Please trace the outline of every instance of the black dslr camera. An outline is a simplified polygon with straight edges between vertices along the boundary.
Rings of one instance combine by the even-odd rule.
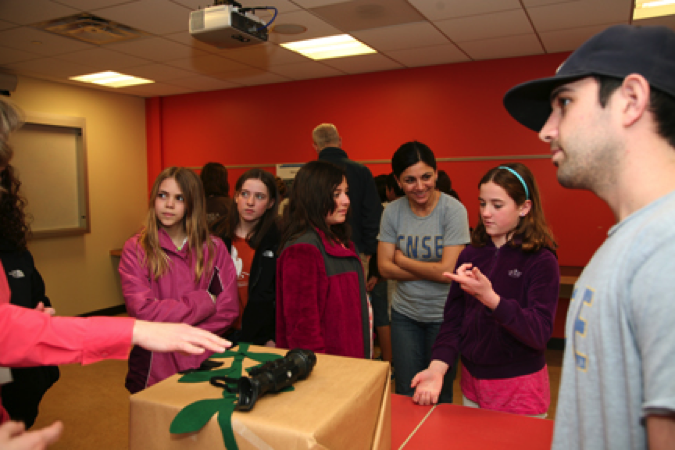
[[[252,409],[258,398],[269,392],[274,393],[278,392],[299,380],[305,379],[311,372],[317,361],[316,356],[313,351],[300,349],[292,349],[282,358],[268,362],[261,366],[250,370],[251,377],[242,377],[237,380],[238,403],[235,409],[241,411],[248,411]],[[235,380],[222,377],[212,377],[211,382],[215,386],[223,387],[232,392],[227,383]]]

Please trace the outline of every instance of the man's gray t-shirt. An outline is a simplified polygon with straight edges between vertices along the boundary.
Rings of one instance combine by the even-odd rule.
[[[566,322],[566,344],[561,385],[557,407],[553,450],[586,449],[647,449],[647,438],[644,418],[651,413],[675,414],[675,191],[637,211],[610,229],[607,239],[596,253],[576,283]]]
[[[436,207],[428,216],[422,217],[417,216],[412,212],[407,197],[403,197],[393,202],[385,209],[382,219],[379,238],[380,242],[392,243],[408,257],[417,261],[436,262],[441,260],[443,247],[466,244],[470,241],[466,209],[459,201],[446,194],[441,194]],[[392,308],[399,313],[419,322],[442,322],[444,307],[451,284],[422,280],[417,281],[398,281],[392,300]]]

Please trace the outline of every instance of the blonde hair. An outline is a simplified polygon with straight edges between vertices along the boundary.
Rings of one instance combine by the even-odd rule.
[[[325,123],[320,125],[319,125],[313,130],[312,134],[313,142],[317,146],[318,151],[326,147],[331,146],[339,145],[340,141],[340,137],[336,128],[334,124]]]
[[[169,167],[160,173],[153,186],[149,201],[149,207],[146,215],[145,226],[140,235],[139,243],[144,252],[142,256],[142,264],[147,266],[150,270],[152,277],[156,280],[170,269],[169,265],[170,260],[159,244],[159,229],[161,225],[155,210],[155,201],[158,195],[160,185],[167,179],[174,179],[182,192],[185,205],[185,213],[182,220],[182,224],[187,236],[187,249],[190,261],[195,261],[195,284],[199,281],[205,273],[210,272],[214,256],[215,247],[211,239],[207,224],[204,192],[202,184],[198,176],[189,169],[181,167]],[[207,248],[208,260],[205,262],[204,243]]]

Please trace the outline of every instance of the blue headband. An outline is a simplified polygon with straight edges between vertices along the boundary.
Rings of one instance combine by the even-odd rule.
[[[525,191],[526,195],[526,199],[530,200],[529,194],[529,190],[526,183],[525,182],[521,175],[511,168],[506,166],[499,166],[498,169],[503,169],[507,170],[517,177],[521,183]]]

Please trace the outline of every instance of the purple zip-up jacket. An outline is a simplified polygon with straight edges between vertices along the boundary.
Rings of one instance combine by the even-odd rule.
[[[532,253],[525,253],[520,248],[507,245],[497,248],[490,242],[484,247],[467,246],[458,257],[457,267],[465,263],[472,263],[491,281],[493,290],[500,296],[500,304],[492,311],[471,295],[463,291],[458,283],[452,283],[444,311],[444,320],[432,350],[432,359],[441,360],[452,366],[460,353],[464,365],[472,376],[479,379],[492,379],[511,378],[535,373],[544,367],[546,345],[552,333],[559,292],[559,265],[553,252],[545,248]]]
[[[138,242],[139,235],[134,236],[125,243],[119,267],[122,289],[129,315],[146,321],[185,323],[222,335],[238,316],[239,312],[236,270],[224,243],[216,237],[211,237],[216,249],[212,268],[207,267],[198,284],[194,280],[194,264],[187,254],[187,243],[179,252],[164,229],[159,229],[159,243],[169,258],[169,271],[157,280],[152,279],[148,268],[141,264],[144,253]],[[212,353],[190,356],[177,353],[154,353],[135,346],[129,358],[129,368],[126,385],[130,392],[137,392],[185,369],[198,367]],[[207,290],[210,286],[216,298],[214,303]],[[204,244],[205,262],[209,256]]]

